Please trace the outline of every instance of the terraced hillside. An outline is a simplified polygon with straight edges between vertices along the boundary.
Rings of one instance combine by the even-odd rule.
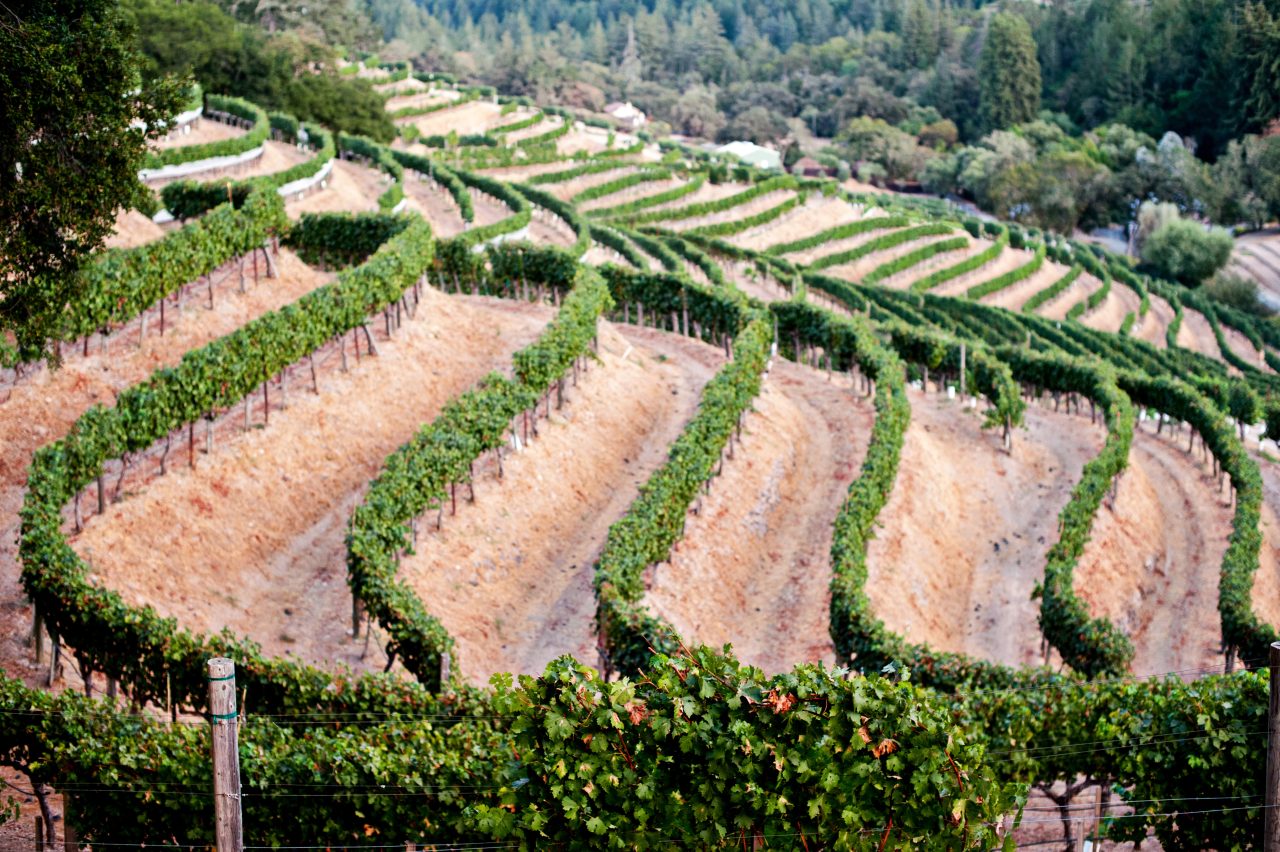
[[[1277,326],[1137,272],[1126,260],[1047,233],[968,218],[943,205],[848,191],[833,182],[763,173],[698,150],[601,131],[574,115],[392,66],[373,70],[403,135],[388,147],[211,96],[201,126],[156,148],[159,217],[122,210],[111,247],[84,271],[86,298],[66,315],[57,370],[5,351],[0,397],[4,697],[5,767],[87,842],[205,847],[212,835],[208,809],[173,804],[207,783],[202,726],[207,697],[205,661],[218,653],[236,661],[247,832],[258,846],[548,845],[611,833],[621,847],[747,845],[975,848],[1068,841],[1094,828],[1150,848],[1236,848],[1259,832],[1269,644],[1280,638],[1280,480],[1265,442],[1280,439]]]

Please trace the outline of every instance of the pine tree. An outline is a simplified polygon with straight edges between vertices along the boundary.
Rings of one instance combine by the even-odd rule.
[[[627,31],[627,39],[620,65],[619,70],[623,83],[623,90],[624,96],[628,96],[636,84],[640,82],[642,70],[636,39],[634,25],[629,21]]]
[[[1034,119],[1040,107],[1041,78],[1035,43],[1029,26],[1023,17],[1009,13],[999,13],[992,17],[979,61],[980,111],[988,129],[1002,129]]]

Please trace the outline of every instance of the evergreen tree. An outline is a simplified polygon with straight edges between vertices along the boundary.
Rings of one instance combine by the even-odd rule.
[[[979,61],[980,107],[982,117],[989,129],[1001,129],[1029,121],[1037,115],[1040,106],[1041,84],[1040,68],[1030,27],[1022,17],[1009,13],[998,13],[991,19]]]
[[[624,95],[628,95],[640,81],[642,71],[636,39],[634,25],[629,21],[627,31],[627,39],[620,65],[619,70],[622,79]]]

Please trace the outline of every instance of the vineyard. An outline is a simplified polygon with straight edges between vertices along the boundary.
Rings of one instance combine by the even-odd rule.
[[[833,180],[766,173],[701,149],[591,125],[570,112],[393,65],[358,71],[376,80],[400,136],[388,146],[205,92],[151,153],[143,173],[156,209],[121,211],[109,247],[82,270],[83,297],[61,320],[54,368],[22,341],[0,339],[0,575],[6,612],[0,639],[0,764],[15,795],[0,821],[0,842],[29,837],[32,819],[86,847],[212,848],[206,661],[224,655],[236,664],[245,842],[252,848],[856,848],[1071,848],[1083,836],[1144,849],[1254,849],[1262,838],[1269,651],[1280,625],[1280,326],[1137,270],[1129,259],[1046,232],[972,217],[937,199],[855,191]],[[1239,248],[1239,266],[1266,273],[1269,247]]]

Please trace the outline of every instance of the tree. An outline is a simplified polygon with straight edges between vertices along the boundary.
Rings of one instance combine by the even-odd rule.
[[[1188,286],[1197,286],[1210,278],[1228,262],[1233,246],[1232,236],[1225,229],[1207,227],[1199,223],[1184,219],[1175,219],[1160,226],[1147,239],[1142,249],[1142,259],[1157,275],[1178,281]]]
[[[642,75],[642,68],[637,45],[634,24],[628,23],[627,38],[619,68],[619,73],[623,81],[623,90],[624,96],[629,96],[632,90],[640,80]]]
[[[78,271],[85,258],[100,247],[113,227],[115,211],[138,197],[141,188],[136,177],[146,150],[147,128],[160,129],[179,106],[182,89],[175,80],[144,81],[139,73],[143,62],[132,46],[132,35],[112,0],[41,0],[16,7],[23,10],[21,18],[6,8],[0,18],[0,82],[6,95],[0,99],[0,281],[0,330],[14,333],[23,359],[49,354],[48,344],[56,335],[61,313],[77,296]]]
[[[1041,90],[1041,74],[1034,40],[1029,26],[1023,18],[1011,13],[999,13],[992,17],[979,60],[980,112],[989,129],[1001,129],[1033,120],[1039,111]]]

